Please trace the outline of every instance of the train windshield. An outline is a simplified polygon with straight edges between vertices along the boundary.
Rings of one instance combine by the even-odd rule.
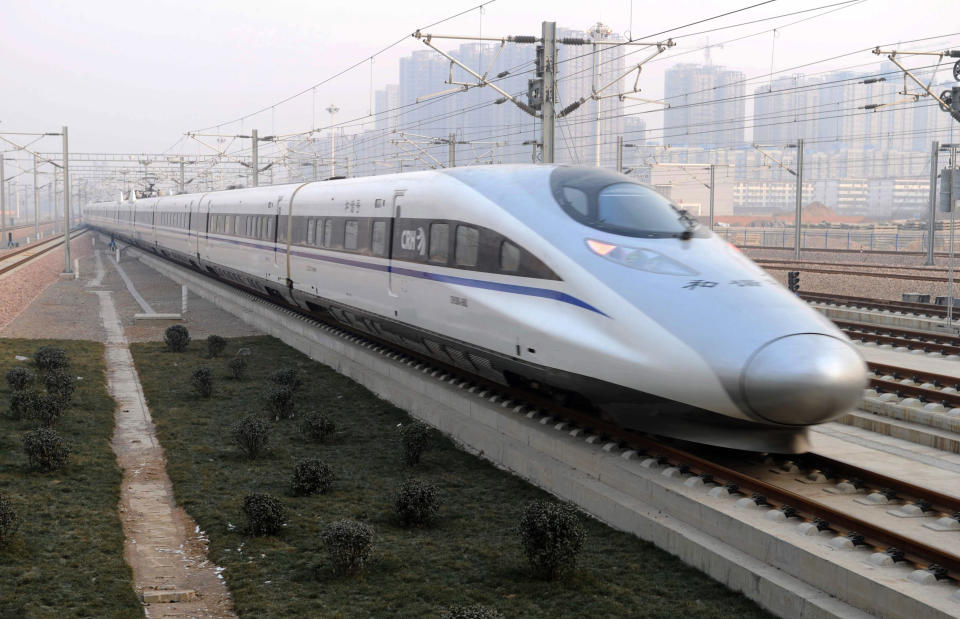
[[[666,198],[653,189],[641,184],[627,181],[623,175],[596,169],[558,167],[551,175],[551,186],[555,199],[568,214],[579,222],[596,229],[620,235],[652,238],[679,237],[692,232],[697,236],[696,224]]]

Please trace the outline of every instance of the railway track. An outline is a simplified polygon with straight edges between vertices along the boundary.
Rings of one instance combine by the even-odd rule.
[[[790,264],[783,264],[771,263],[761,260],[756,260],[757,264],[767,270],[797,270],[801,268],[804,273],[813,273],[847,275],[866,277],[873,277],[915,281],[932,282],[940,283],[949,281],[946,275],[937,275],[931,274],[923,275],[860,270],[852,270],[848,268],[828,268],[824,267],[812,268],[794,263]]]
[[[883,311],[907,315],[926,316],[936,318],[947,318],[947,307],[921,303],[917,303],[898,301],[892,301],[842,295],[811,292],[799,292],[798,296],[806,301],[826,305]]]
[[[946,356],[953,355],[960,355],[960,337],[944,334],[898,328],[889,326],[839,320],[834,319],[833,322],[852,339],[897,347],[903,347],[914,350],[922,350],[928,353],[939,353]]]
[[[24,247],[15,249],[0,256],[0,276],[27,263],[32,260],[49,252],[64,244],[63,234],[43,242],[31,244]],[[72,231],[70,239],[73,239],[87,231],[84,229]]]

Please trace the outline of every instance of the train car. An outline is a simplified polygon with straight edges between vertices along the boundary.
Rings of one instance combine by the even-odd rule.
[[[323,318],[497,382],[536,390],[564,402],[585,406],[623,426],[692,441],[760,451],[794,452],[806,449],[804,428],[842,415],[859,400],[866,382],[864,360],[830,321],[798,299],[733,247],[696,223],[657,191],[626,176],[593,168],[527,165],[474,167],[168,197],[134,204],[131,228],[123,218],[127,203],[94,204],[90,224],[193,268]],[[157,222],[153,245],[144,229],[151,217],[136,214],[152,209]]]

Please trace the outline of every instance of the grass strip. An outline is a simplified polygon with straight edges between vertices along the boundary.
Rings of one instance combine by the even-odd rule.
[[[546,493],[476,457],[465,453],[444,437],[435,436],[421,463],[413,468],[402,465],[398,426],[410,422],[410,416],[351,381],[270,337],[229,339],[226,358],[206,359],[203,343],[195,342],[183,353],[166,352],[162,343],[140,343],[131,347],[165,454],[177,499],[210,537],[210,558],[222,567],[239,613],[256,616],[395,617],[436,617],[453,604],[478,603],[493,607],[508,617],[768,617],[752,602],[646,542],[583,516],[588,538],[574,573],[555,583],[532,578],[514,530],[524,505]],[[272,422],[269,450],[255,460],[246,459],[230,439],[230,427],[248,413],[265,414],[264,396],[270,386],[267,377],[279,368],[297,368],[305,382],[298,392],[296,418]],[[338,578],[330,573],[319,535],[325,524],[344,518],[363,520],[375,529],[375,561],[360,577]],[[446,499],[437,522],[429,528],[401,528],[391,508],[396,485],[412,475],[439,485]],[[290,523],[278,536],[253,538],[242,534],[241,504],[245,495],[256,492],[277,495],[286,505]],[[318,457],[332,467],[339,478],[328,495],[291,497],[289,485],[296,461]],[[299,422],[312,410],[328,415],[338,426],[333,440],[323,444],[311,443],[299,433]],[[209,400],[192,394],[189,377],[196,365],[209,365],[214,371],[214,394]],[[225,361],[242,347],[250,349],[248,380],[232,380]]]
[[[103,344],[93,342],[10,339],[0,339],[0,492],[14,504],[22,521],[18,534],[8,546],[0,549],[0,617],[142,617],[142,608],[134,592],[131,572],[124,560],[124,537],[117,509],[122,476],[109,442],[114,428],[115,401],[107,393]],[[41,345],[61,346],[70,358],[69,373],[80,379],[70,407],[54,428],[67,441],[72,451],[69,464],[59,471],[44,473],[29,470],[20,437],[34,425],[30,420],[12,421],[7,415],[10,391],[3,377],[10,368],[21,366],[38,372],[31,362],[16,361],[15,356],[31,357]]]

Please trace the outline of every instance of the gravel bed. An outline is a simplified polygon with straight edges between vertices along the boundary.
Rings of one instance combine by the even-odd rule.
[[[6,334],[6,328],[36,299],[52,284],[59,281],[59,275],[63,271],[64,259],[64,248],[59,247],[0,278],[0,336],[13,337]],[[92,252],[88,234],[71,242],[71,257],[83,259],[90,256]],[[54,337],[42,333],[31,337]]]

